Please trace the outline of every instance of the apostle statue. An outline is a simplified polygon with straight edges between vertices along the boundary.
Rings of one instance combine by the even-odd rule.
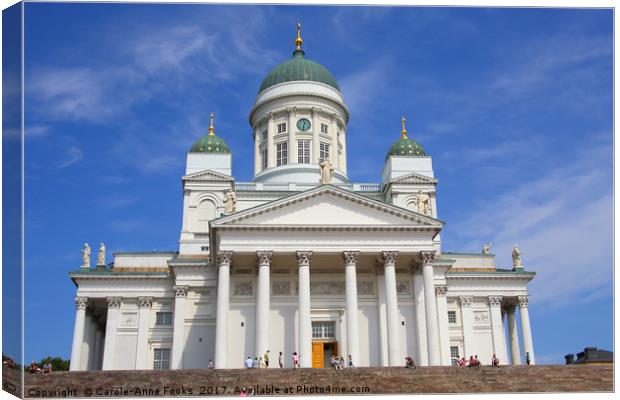
[[[319,163],[320,168],[321,184],[330,184],[332,181],[333,174],[334,170],[333,166],[329,160],[324,160]]]
[[[430,203],[430,197],[427,193],[423,193],[420,189],[416,195],[416,200],[418,211],[418,213],[425,215],[430,215],[431,206]]]
[[[482,249],[482,254],[487,255],[490,253],[491,245],[491,243],[484,243]]]
[[[97,258],[97,266],[104,266],[106,265],[105,260],[105,256],[106,248],[104,244],[105,243],[100,243],[100,245]]]
[[[231,213],[236,211],[236,196],[235,192],[231,190],[227,190],[225,193],[225,204],[226,208],[224,212]]]
[[[82,263],[82,267],[86,268],[90,268],[90,259],[91,251],[90,247],[88,243],[84,243],[84,246],[82,252],[82,258],[83,262]]]
[[[515,267],[522,267],[521,252],[517,244],[514,245],[512,253],[513,265]]]

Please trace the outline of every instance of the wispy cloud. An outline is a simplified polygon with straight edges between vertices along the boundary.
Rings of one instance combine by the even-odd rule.
[[[107,223],[107,227],[113,230],[124,232],[128,232],[137,231],[144,229],[147,225],[146,221],[139,219],[124,219],[120,220],[114,220]]]
[[[78,162],[83,159],[84,154],[81,148],[75,145],[71,145],[66,149],[65,154],[65,158],[57,164],[57,169],[63,169],[73,164]]]

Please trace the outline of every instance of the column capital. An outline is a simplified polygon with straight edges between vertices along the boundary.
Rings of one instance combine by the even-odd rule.
[[[447,294],[447,290],[448,290],[446,285],[437,285],[439,286],[435,286],[435,292],[437,296],[444,296]]]
[[[285,108],[286,112],[290,115],[288,116],[295,116],[297,112],[297,108],[293,106],[289,106]]]
[[[261,265],[265,265],[269,266],[271,264],[271,260],[273,252],[274,251],[257,251],[257,263],[260,267]]]
[[[187,285],[176,285],[174,286],[173,286],[175,293],[175,297],[187,297],[187,293],[189,289],[189,286]]]
[[[231,251],[218,251],[217,256],[217,265],[219,266],[223,266],[225,265],[230,266],[232,259],[233,252]]]
[[[462,307],[471,307],[473,302],[473,296],[461,296],[459,298],[461,306]]]
[[[298,267],[305,266],[309,266],[313,252],[311,251],[297,251],[296,254],[298,262]]]
[[[343,251],[343,253],[342,253],[345,263],[345,265],[356,265],[358,260],[359,251]]]
[[[153,297],[145,297],[142,296],[138,297],[138,304],[139,308],[150,308],[152,307]]]
[[[120,297],[107,297],[106,299],[108,304],[108,308],[120,308],[120,307],[122,303],[122,298]]]
[[[488,304],[492,307],[497,307],[501,306],[502,300],[502,296],[489,296],[488,299]]]
[[[88,297],[75,297],[75,305],[77,310],[83,309],[87,309]]]
[[[427,265],[432,264],[435,260],[437,256],[437,252],[435,251],[422,251],[421,250],[420,255],[422,259],[422,265]]]
[[[529,296],[517,296],[518,303],[518,307],[521,308],[527,308],[528,306],[528,300]]]
[[[398,251],[382,251],[381,254],[382,258],[384,262],[384,266],[391,265],[395,265],[398,254]]]

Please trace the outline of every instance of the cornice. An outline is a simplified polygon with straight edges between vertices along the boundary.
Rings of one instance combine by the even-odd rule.
[[[223,225],[216,227],[220,230],[249,231],[324,231],[351,231],[361,232],[359,231],[376,232],[394,231],[405,232],[437,232],[442,229],[439,227],[431,227],[409,226],[404,225],[396,226],[379,226],[357,225],[324,226],[308,225],[245,225],[241,226],[229,225]]]

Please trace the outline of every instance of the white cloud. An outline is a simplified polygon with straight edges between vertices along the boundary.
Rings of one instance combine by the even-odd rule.
[[[65,157],[62,161],[58,163],[57,168],[62,169],[67,167],[79,161],[83,158],[83,151],[78,146],[72,145],[67,148],[65,153]]]

